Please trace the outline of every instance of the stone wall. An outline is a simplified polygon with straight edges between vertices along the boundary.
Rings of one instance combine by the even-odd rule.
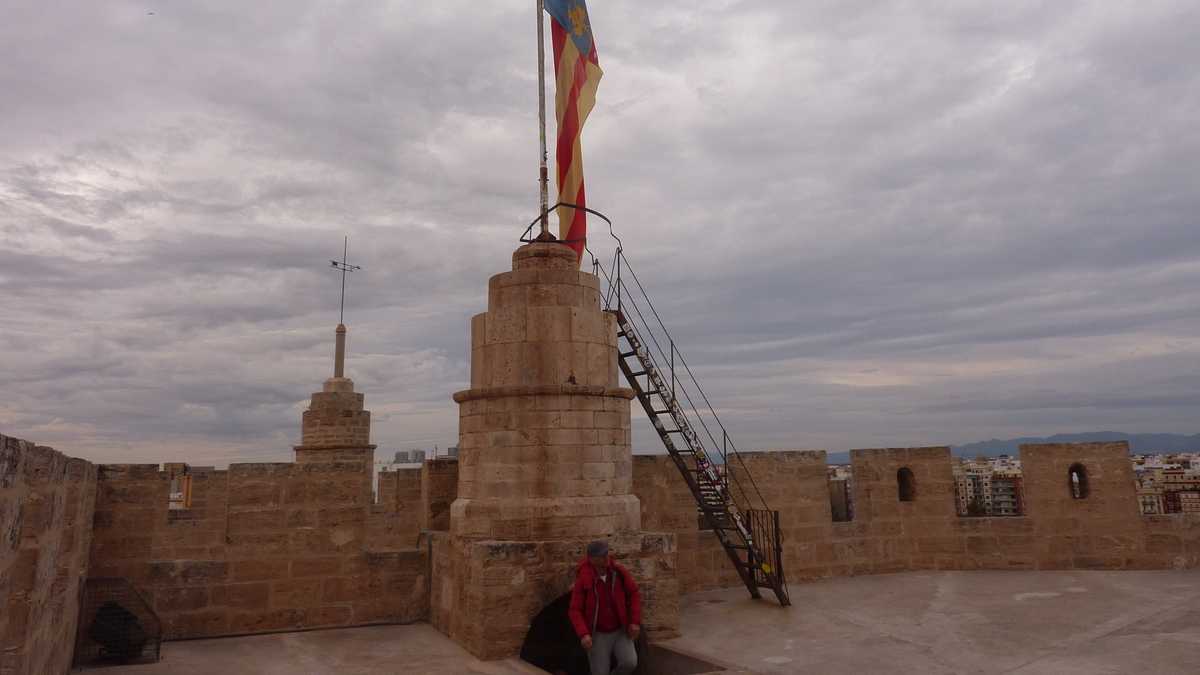
[[[295,464],[235,464],[222,471],[197,471],[178,464],[163,472],[157,465],[93,465],[26,442],[0,437],[0,673],[58,673],[68,669],[84,578],[127,578],[161,617],[166,639],[429,620],[444,627],[455,616],[512,620],[504,641],[460,633],[483,656],[502,656],[513,652],[529,613],[552,602],[569,584],[582,551],[583,538],[509,540],[455,538],[448,529],[447,508],[458,492],[459,462],[432,460],[421,468],[381,473],[378,501],[373,500],[365,461],[313,461]],[[1021,447],[1027,513],[1024,517],[961,518],[956,515],[949,448],[860,449],[852,452],[854,520],[832,523],[824,451],[751,452],[729,469],[734,479],[781,511],[785,570],[790,581],[912,570],[1035,569],[1163,569],[1200,567],[1200,517],[1194,515],[1140,516],[1126,444],[1029,445]],[[676,631],[678,593],[736,585],[740,582],[714,536],[701,528],[694,504],[672,459],[664,456],[633,456],[631,488],[639,503],[641,529],[612,534],[613,552],[635,572],[648,597],[647,632],[662,637]],[[191,504],[185,509],[168,509],[171,474],[183,472],[191,481]],[[1087,495],[1074,496],[1069,477],[1072,467],[1086,475]],[[912,500],[901,501],[897,475],[903,470],[912,475]]]
[[[86,580],[97,471],[92,464],[28,442],[0,435],[0,673],[10,675],[67,673],[71,664],[82,583]]]
[[[92,576],[127,578],[160,615],[166,640],[298,629],[416,621],[428,613],[427,555],[416,547],[415,502],[400,501],[415,494],[412,475],[396,473],[394,485],[380,490],[389,503],[373,504],[368,465],[363,462],[329,462],[232,464],[228,470],[192,473],[192,507],[168,510],[169,475],[154,465],[100,465],[91,558]],[[401,490],[402,479],[408,479],[407,493]]]
[[[681,592],[705,590],[739,584],[740,580],[724,550],[712,534],[701,529],[695,502],[677,467],[668,456],[633,456],[633,491],[640,498],[643,527],[649,531],[672,532],[676,534],[677,564],[677,583]]]
[[[827,577],[915,570],[1033,569],[1155,569],[1200,567],[1200,517],[1193,515],[1141,516],[1126,443],[1023,445],[1021,451],[1027,505],[1023,517],[961,518],[956,515],[951,459],[948,447],[852,450],[854,516],[851,522],[832,522],[824,451],[785,451],[744,453],[744,463],[731,465],[732,474],[748,486],[751,476],[769,505],[781,511],[785,572],[791,582]],[[713,535],[700,529],[694,502],[671,458],[664,456],[637,456],[634,465],[634,490],[641,502],[644,528],[676,533],[678,545],[678,583],[683,592],[739,585],[739,580]],[[1068,472],[1074,464],[1085,467],[1089,493],[1083,500],[1072,497]],[[900,501],[897,473],[904,467],[912,473],[915,494],[912,501]]]
[[[367,537],[373,547],[394,548],[406,548],[416,546],[421,528],[422,502],[422,478],[427,469],[423,467],[380,472],[378,476],[377,500],[370,510]]]

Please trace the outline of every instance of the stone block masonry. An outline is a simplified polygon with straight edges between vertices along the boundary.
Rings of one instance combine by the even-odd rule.
[[[300,629],[411,622],[428,616],[428,550],[416,547],[421,520],[421,471],[400,471],[381,474],[378,503],[374,498],[372,479],[374,445],[370,444],[370,414],[351,380],[342,375],[345,326],[339,326],[335,375],[325,381],[302,416],[301,445],[295,448],[297,463],[233,464],[224,471],[190,471],[186,465],[170,465],[163,472],[155,465],[101,465],[92,550],[92,575],[128,579],[160,615],[166,640]],[[181,474],[189,480],[189,501],[180,508],[168,508],[169,482]]]
[[[407,468],[380,472],[378,478],[377,503],[371,506],[368,527],[368,537],[372,546],[387,548],[405,548],[415,546],[421,529],[421,485],[422,469]]]
[[[744,462],[731,465],[731,472],[752,475],[768,504],[781,512],[785,573],[791,582],[829,577],[917,570],[1035,569],[1164,569],[1200,567],[1200,515],[1141,516],[1139,512],[1127,444],[1121,443],[1022,445],[1021,455],[1028,508],[1024,517],[957,518],[949,448],[906,448],[851,451],[855,513],[852,522],[832,522],[824,451],[780,451],[743,453]],[[694,500],[667,456],[637,456],[634,465],[634,491],[640,498],[644,526],[675,533],[678,547],[678,586],[685,592],[740,585],[714,535],[699,528]],[[1081,467],[1086,477],[1086,496],[1071,491],[1071,467]],[[899,473],[906,468],[912,474],[912,500],[900,500]]]
[[[517,655],[533,618],[569,589],[587,541],[606,537],[617,557],[627,562],[643,588],[646,631],[652,637],[674,636],[678,629],[678,589],[675,577],[675,541],[672,535],[642,531],[639,500],[632,492],[633,473],[630,446],[630,389],[618,386],[615,317],[601,310],[598,278],[578,270],[574,251],[557,243],[533,243],[514,252],[512,271],[493,276],[489,282],[488,311],[472,318],[471,389],[453,395],[461,413],[456,497],[449,511],[449,534],[432,537],[435,573],[431,615],[436,626],[481,659]]]
[[[82,586],[87,576],[97,474],[96,467],[84,460],[67,457],[54,450],[0,434],[0,673],[7,675],[41,675],[67,672],[70,668]]]
[[[598,280],[578,270],[573,251],[556,243],[522,246],[513,254],[513,270],[490,279],[488,311],[473,318],[471,389],[454,394],[460,413],[460,457],[379,475],[378,501],[373,496],[369,410],[342,371],[342,341],[334,371],[303,416],[296,463],[233,464],[226,470],[199,470],[181,463],[94,465],[0,435],[0,675],[67,673],[80,619],[79,597],[85,579],[127,581],[160,616],[166,640],[426,620],[480,657],[497,658],[517,655],[534,616],[567,592],[588,540],[604,537],[643,587],[645,632],[653,639],[678,635],[680,593],[741,583],[715,536],[702,528],[693,497],[669,457],[632,457],[630,446],[630,390],[617,385],[615,320],[600,307]],[[744,485],[752,482],[781,517],[784,572],[791,581],[910,570],[1183,568],[1200,566],[1200,515],[1140,516],[1125,443],[1022,446],[1026,516],[1013,518],[958,518],[950,453],[946,447],[852,450],[854,520],[834,523],[824,451],[748,452],[727,470]]]
[[[166,640],[300,629],[416,621],[428,615],[427,556],[416,545],[415,528],[403,537],[378,529],[387,525],[387,506],[373,504],[372,493],[364,479],[371,467],[361,462],[326,461],[297,464],[232,464],[228,470],[192,473],[192,503],[189,509],[167,509],[168,475],[155,465],[100,465],[92,554],[92,575],[129,579],[159,614]],[[393,512],[417,513],[416,502],[392,504]]]

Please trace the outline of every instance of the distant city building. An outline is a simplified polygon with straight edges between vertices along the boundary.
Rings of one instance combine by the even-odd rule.
[[[394,455],[393,463],[398,464],[418,464],[423,462],[426,455],[426,451],[421,449],[414,449],[410,450],[396,451]]]
[[[961,516],[978,517],[992,516],[1011,517],[1024,515],[1023,481],[1020,460],[1006,455],[993,458],[981,457],[971,460],[959,460],[952,466],[955,482],[957,514]]]
[[[1161,515],[1179,513],[1200,513],[1200,457],[1195,453],[1172,453],[1163,455],[1147,454],[1134,455],[1131,459],[1135,476],[1136,493],[1141,513],[1145,515]]]
[[[1001,516],[1018,516],[1024,514],[1023,491],[1023,478],[1019,470],[1006,469],[994,472],[992,479],[992,515]]]

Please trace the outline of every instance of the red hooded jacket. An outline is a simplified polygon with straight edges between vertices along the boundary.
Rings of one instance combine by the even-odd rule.
[[[600,580],[586,555],[579,564],[575,581],[572,590],[568,615],[577,634],[581,638],[590,635],[594,632],[598,608],[597,594],[600,590]],[[627,627],[632,624],[641,625],[641,604],[639,588],[627,569],[609,557],[608,568],[620,583],[613,583],[612,588],[615,609],[622,627]]]

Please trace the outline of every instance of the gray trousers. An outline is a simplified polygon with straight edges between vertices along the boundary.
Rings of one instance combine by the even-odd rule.
[[[607,633],[597,632],[593,633],[593,644],[592,649],[588,651],[588,656],[592,675],[630,675],[637,666],[637,655],[635,645],[623,629]],[[612,670],[612,663],[614,655],[616,660],[616,669]]]

